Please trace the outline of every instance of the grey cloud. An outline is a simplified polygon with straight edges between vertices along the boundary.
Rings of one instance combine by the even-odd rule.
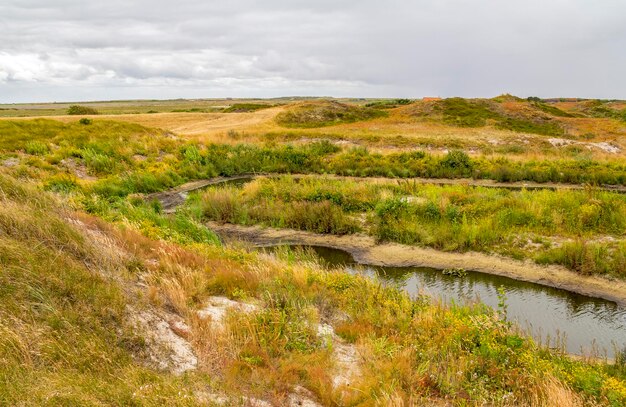
[[[508,2],[497,0],[389,0],[385,2],[370,0],[319,1],[235,0],[225,2],[180,0],[175,2],[159,0],[89,2],[70,0],[4,0],[0,6],[0,101],[157,97],[272,96],[303,94],[313,95],[418,97],[425,95],[491,96],[503,92],[527,95],[626,98],[626,3],[618,0],[571,0]]]

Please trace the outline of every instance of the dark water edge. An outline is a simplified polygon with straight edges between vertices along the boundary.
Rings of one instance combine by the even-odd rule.
[[[495,309],[499,306],[498,288],[503,287],[506,298],[508,319],[515,322],[524,332],[531,335],[541,344],[552,346],[563,346],[566,352],[573,354],[613,358],[616,352],[626,348],[626,308],[610,301],[586,296],[559,289],[499,276],[471,271],[467,271],[467,276],[459,277],[443,274],[441,270],[424,267],[386,267],[358,265],[350,253],[342,250],[320,246],[289,245],[294,249],[309,249],[313,251],[323,265],[330,267],[342,267],[351,272],[360,272],[384,283],[394,285],[404,290],[413,296],[427,295],[434,299],[439,299],[447,303],[465,304],[479,301]]]

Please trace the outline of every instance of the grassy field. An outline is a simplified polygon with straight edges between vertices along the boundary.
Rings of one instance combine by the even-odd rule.
[[[491,100],[393,101],[240,101],[108,102],[89,104],[99,115],[64,115],[69,105],[20,106],[20,114],[51,113],[57,117],[0,119],[0,405],[253,405],[262,401],[285,406],[305,399],[323,405],[624,405],[626,398],[625,356],[620,353],[614,361],[574,360],[558,350],[539,346],[506,321],[506,307],[494,310],[481,305],[447,306],[424,297],[415,298],[363,277],[324,268],[311,253],[283,251],[270,256],[223,244],[201,221],[209,219],[246,224],[262,224],[338,234],[366,233],[379,238],[451,251],[475,250],[563,265],[584,274],[624,278],[626,196],[589,187],[578,191],[539,191],[478,188],[465,185],[435,186],[410,182],[408,176],[626,185],[621,113],[625,107],[615,102],[536,102],[506,97]],[[174,214],[164,214],[159,202],[146,200],[144,194],[171,189],[188,181],[218,176],[262,172],[315,175],[304,177],[259,178],[241,188],[211,188],[196,194]],[[322,174],[394,178],[387,182],[326,178]],[[551,137],[574,142],[566,146],[550,144]]]

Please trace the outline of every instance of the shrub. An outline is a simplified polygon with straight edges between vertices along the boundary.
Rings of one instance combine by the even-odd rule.
[[[372,102],[365,104],[365,107],[371,108],[388,109],[410,104],[413,102],[409,99],[391,99],[389,100],[383,100]]]
[[[81,118],[79,121],[80,124],[85,125],[90,125],[92,124],[92,120],[88,118]]]
[[[68,108],[67,113],[69,115],[96,115],[100,113],[95,109],[87,106],[76,105],[72,105]]]
[[[469,156],[464,152],[460,150],[451,150],[440,162],[440,166],[449,171],[446,173],[453,176],[465,176],[469,175],[472,168],[472,162]]]
[[[534,122],[529,120],[509,117],[499,121],[496,125],[497,128],[518,132],[531,133],[545,135],[560,135],[564,134],[564,130],[558,123],[548,122]]]
[[[253,112],[261,109],[265,109],[273,107],[273,105],[264,104],[246,103],[236,103],[227,108],[222,111],[225,113],[234,113]]]

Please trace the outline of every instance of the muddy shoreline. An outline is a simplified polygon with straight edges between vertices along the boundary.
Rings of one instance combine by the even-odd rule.
[[[258,226],[246,226],[208,222],[206,225],[226,240],[240,240],[259,246],[286,244],[324,246],[343,250],[350,253],[358,263],[367,265],[397,267],[428,267],[440,269],[449,268],[462,268],[489,274],[502,276],[565,290],[587,296],[613,301],[622,306],[626,306],[626,282],[599,277],[580,275],[561,266],[553,265],[545,266],[536,264],[530,261],[520,261],[500,256],[474,252],[457,253],[392,243],[378,244],[372,237],[364,235],[327,235],[288,229],[265,228]]]

